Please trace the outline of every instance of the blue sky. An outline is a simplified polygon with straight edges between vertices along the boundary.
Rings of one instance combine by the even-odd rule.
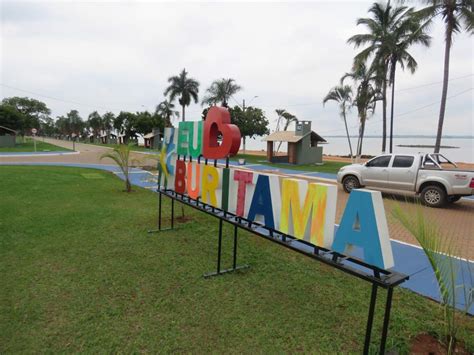
[[[201,84],[201,96],[214,79],[231,76],[244,88],[231,103],[241,103],[244,98],[253,105],[263,108],[274,127],[276,108],[285,108],[301,119],[312,120],[314,129],[322,135],[345,134],[336,104],[322,105],[322,99],[328,91],[350,67],[356,51],[346,43],[348,37],[365,29],[356,27],[356,19],[367,15],[371,1],[320,1],[300,3],[240,2],[236,3],[172,2],[143,2],[1,1],[1,77],[0,96],[31,96],[45,101],[57,117],[72,109],[77,109],[85,119],[91,111],[150,110],[162,100],[168,77],[178,73],[184,66]],[[420,65],[414,76],[398,69],[395,114],[395,134],[435,134],[440,101],[444,45],[442,24],[439,20],[432,28],[433,42],[430,48],[412,47],[412,53]],[[448,96],[456,96],[448,99],[445,129],[446,135],[473,134],[473,41],[465,34],[456,35],[451,58],[451,79]],[[381,134],[381,107],[367,124],[367,134]],[[187,111],[187,119],[200,119],[201,105],[191,105]],[[357,125],[356,110],[349,116],[349,125],[355,135]],[[17,89],[33,92],[50,98],[24,92]]]

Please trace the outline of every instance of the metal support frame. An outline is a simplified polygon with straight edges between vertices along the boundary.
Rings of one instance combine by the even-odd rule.
[[[159,195],[158,212],[158,230],[149,231],[149,233],[174,229],[174,200],[215,217],[219,219],[218,246],[216,271],[203,274],[207,278],[250,267],[246,265],[237,266],[238,227],[253,234],[297,252],[356,277],[371,283],[372,287],[367,321],[363,353],[368,355],[375,313],[378,287],[387,289],[387,294],[379,352],[384,355],[388,332],[393,293],[394,288],[409,279],[409,276],[394,271],[382,269],[366,263],[362,260],[341,254],[326,248],[320,247],[294,237],[245,218],[205,203],[199,200],[195,200],[185,195],[158,185],[157,191]],[[232,267],[228,269],[221,269],[223,228],[224,221],[234,226]],[[171,228],[161,229],[162,209],[162,194],[171,199]],[[301,245],[310,246],[312,251],[302,248]],[[226,158],[226,168],[230,160]],[[205,158],[205,165],[209,162]]]
[[[237,227],[238,226],[234,225],[233,248],[233,257],[232,268],[221,270],[222,248],[222,244],[223,224],[223,220],[221,217],[219,220],[218,249],[217,264],[216,272],[212,272],[206,273],[203,276],[207,278],[220,275],[227,273],[234,272],[238,270],[249,268],[250,266],[246,264],[237,266],[237,246],[238,232]]]
[[[148,230],[148,233],[155,233],[163,231],[172,230],[174,229],[174,199],[171,199],[171,212],[170,223],[170,227],[164,228],[162,228],[162,195],[163,194],[159,193],[158,202],[158,220],[157,222],[158,228],[153,230]]]

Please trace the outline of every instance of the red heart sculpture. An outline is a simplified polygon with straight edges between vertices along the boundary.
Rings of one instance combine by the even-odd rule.
[[[204,123],[203,142],[203,157],[210,159],[220,159],[235,155],[238,153],[240,146],[241,136],[239,128],[235,125],[230,123],[231,121],[229,112],[226,108],[214,106],[209,109]],[[222,135],[222,141],[220,146],[218,140],[219,131]]]

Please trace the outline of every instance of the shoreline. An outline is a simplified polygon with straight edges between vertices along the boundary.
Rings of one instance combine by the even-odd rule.
[[[323,154],[323,160],[329,161],[342,162],[346,162],[349,164],[351,163],[351,159],[349,157],[337,155],[329,155]],[[457,163],[459,169],[461,169],[474,170],[474,163],[462,162],[456,162],[456,165]],[[262,150],[247,150],[246,149],[245,154],[252,155],[262,156],[266,156],[266,151]],[[362,158],[361,157],[360,162],[365,162],[371,158],[367,158]],[[238,154],[244,154],[241,149]]]

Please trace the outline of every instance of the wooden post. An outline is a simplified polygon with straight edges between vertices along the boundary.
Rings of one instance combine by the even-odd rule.
[[[267,159],[270,163],[272,161],[273,157],[273,142],[271,141],[267,141]]]

